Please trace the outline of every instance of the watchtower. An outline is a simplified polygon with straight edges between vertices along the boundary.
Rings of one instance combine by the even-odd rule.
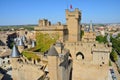
[[[81,11],[80,13],[79,9],[76,8],[74,11],[71,11],[67,9],[66,12],[66,21],[68,29],[68,42],[76,42],[80,40],[80,29],[81,31],[80,27],[81,15]]]

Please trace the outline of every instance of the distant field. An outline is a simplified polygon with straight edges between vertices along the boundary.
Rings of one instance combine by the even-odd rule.
[[[34,27],[38,25],[14,25],[12,26],[0,26],[0,31],[5,31],[13,29],[17,30],[15,29],[23,28],[29,30],[34,30]]]

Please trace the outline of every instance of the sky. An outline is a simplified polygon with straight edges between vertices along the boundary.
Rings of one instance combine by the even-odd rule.
[[[65,24],[66,23],[65,14],[65,9],[69,9],[69,6],[72,5],[72,7],[71,11],[75,9],[75,8],[79,8],[79,9],[82,13],[82,18],[81,23],[89,23],[91,19],[93,23],[119,23],[120,21],[120,0],[0,0],[0,25],[16,25],[33,24],[38,24],[38,20],[41,19],[47,19],[53,23],[53,24],[59,21]]]

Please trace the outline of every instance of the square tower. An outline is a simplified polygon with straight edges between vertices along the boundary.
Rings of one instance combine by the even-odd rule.
[[[81,32],[80,28],[81,30],[80,26],[81,16],[81,11],[80,13],[79,9],[76,8],[74,11],[69,11],[67,8],[66,13],[66,21],[68,29],[68,42],[76,42],[80,40],[80,30]]]

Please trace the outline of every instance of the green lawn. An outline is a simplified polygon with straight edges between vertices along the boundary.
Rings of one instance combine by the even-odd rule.
[[[34,53],[30,51],[23,51],[22,54],[23,55],[28,59],[31,60],[32,59],[39,60],[41,58],[39,56]]]

